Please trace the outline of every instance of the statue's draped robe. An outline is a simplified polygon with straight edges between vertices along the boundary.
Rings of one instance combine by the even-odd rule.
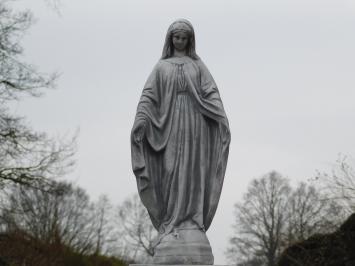
[[[210,73],[201,60],[194,60],[186,56],[181,58],[170,58],[159,61],[153,70],[146,83],[139,103],[131,137],[132,164],[137,180],[138,190],[143,203],[148,211],[154,226],[161,234],[167,234],[176,228],[180,229],[194,227],[204,231],[209,228],[217,207],[223,183],[226,168],[230,138],[230,134],[228,122],[217,87]],[[134,137],[136,126],[145,123],[145,133],[143,141],[137,143]]]

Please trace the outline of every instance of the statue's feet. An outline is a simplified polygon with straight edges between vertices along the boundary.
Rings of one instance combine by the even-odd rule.
[[[203,231],[196,229],[191,229],[187,230],[187,229],[174,231],[167,235],[163,237],[155,249],[155,254],[153,258],[153,264],[192,264],[209,265],[213,265],[214,259],[211,247],[206,235]]]

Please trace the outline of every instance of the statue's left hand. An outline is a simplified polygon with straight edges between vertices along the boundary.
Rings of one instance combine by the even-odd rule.
[[[135,142],[139,143],[143,140],[145,133],[145,123],[139,123],[133,130],[133,137]]]

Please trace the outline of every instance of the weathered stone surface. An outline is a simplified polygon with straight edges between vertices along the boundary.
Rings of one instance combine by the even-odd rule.
[[[307,266],[355,266],[355,212],[344,222],[338,230],[331,234],[323,235],[319,234],[315,235],[304,241],[293,245],[286,249],[281,256],[279,261],[278,266],[300,266],[298,265]]]
[[[214,259],[211,247],[209,242],[206,236],[205,232],[198,230],[182,230],[180,231],[173,232],[165,236],[160,242],[155,249],[155,254],[152,263],[155,264],[170,264],[168,265],[177,264],[198,264],[213,265]]]
[[[179,19],[169,26],[161,58],[154,68],[145,85],[139,102],[131,136],[132,166],[136,177],[139,195],[150,216],[152,223],[159,233],[159,242],[155,249],[154,264],[213,264],[213,255],[205,233],[210,226],[216,211],[222,188],[227,162],[231,137],[227,118],[217,86],[210,72],[195,51],[195,40],[194,29],[190,22],[184,19]],[[179,238],[174,237],[176,231],[179,231]]]

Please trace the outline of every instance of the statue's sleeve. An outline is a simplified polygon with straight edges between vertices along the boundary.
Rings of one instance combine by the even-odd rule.
[[[159,100],[158,97],[158,80],[157,82],[158,76],[158,64],[157,64],[149,76],[144,86],[137,109],[135,121],[135,125],[140,122],[144,122],[146,123],[150,116],[151,117],[155,117],[156,115],[156,111]]]
[[[151,133],[153,127],[152,124],[157,123],[154,121],[159,120],[159,108],[160,102],[159,91],[159,70],[158,65],[156,65],[147,80],[143,89],[141,97],[139,102],[131,135],[131,150],[132,168],[136,178],[139,195],[143,203],[147,209],[153,224],[157,229],[159,225],[159,214],[158,201],[156,197],[155,185],[153,179],[155,175],[157,166],[158,165],[155,160],[154,143],[149,141],[149,135],[155,135]],[[145,135],[143,140],[137,143],[133,135],[137,126],[143,122],[145,126]]]
[[[213,158],[210,162],[211,167],[210,170],[210,175],[206,182],[207,193],[205,194],[204,207],[204,225],[206,230],[209,228],[216,211],[222,188],[225,174],[229,151],[229,146],[231,138],[228,120],[224,109],[218,88],[212,76],[204,63],[200,60],[197,61],[199,69],[199,95],[201,111],[204,115],[217,122],[217,127],[211,125],[209,129],[211,138],[208,142],[213,143]]]
[[[229,124],[220,95],[218,88],[210,72],[202,60],[198,60],[197,62],[200,72],[200,96],[203,108],[203,112],[213,119],[223,124],[229,129]]]
[[[143,123],[146,131],[149,126],[150,121],[154,116],[156,112],[156,106],[158,102],[157,84],[158,68],[158,63],[152,71],[147,80],[144,86],[138,105],[134,122],[133,127],[131,133],[131,146],[132,166],[133,170],[136,175],[143,176],[147,175],[142,173],[138,174],[139,170],[144,170],[145,166],[145,161],[143,151],[142,143],[136,143],[134,136],[135,130],[137,126]]]

